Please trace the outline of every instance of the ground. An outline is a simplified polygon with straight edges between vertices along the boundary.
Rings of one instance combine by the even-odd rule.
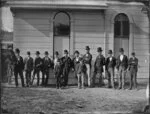
[[[141,112],[146,104],[145,92],[145,88],[141,88],[137,90],[116,90],[104,88],[93,88],[79,89],[75,86],[70,86],[69,88],[65,89],[56,89],[53,87],[44,88],[40,87],[38,88],[34,87],[30,88],[24,88],[18,87],[20,88],[10,87],[3,87],[2,100],[2,108],[4,112],[10,112],[16,114],[52,114],[50,113],[57,114],[64,113],[64,114],[68,113],[77,114],[81,113],[85,114],[89,113],[94,114],[92,113],[98,114],[101,112],[100,114],[103,114],[102,112],[107,113],[126,112],[124,113],[131,112]]]

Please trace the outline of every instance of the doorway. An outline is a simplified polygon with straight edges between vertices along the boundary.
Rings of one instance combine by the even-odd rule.
[[[53,23],[54,27],[53,26],[54,30],[54,52],[57,51],[58,51],[60,56],[63,56],[63,52],[65,49],[69,51],[67,52],[70,52],[70,19],[69,15],[65,12],[59,12],[58,14],[57,12],[54,18],[54,25]]]
[[[122,13],[120,14],[119,14],[115,17],[114,24],[114,53],[115,57],[118,57],[119,53],[119,49],[121,48],[125,49],[124,50],[125,55],[129,56],[129,33],[130,29],[129,24],[129,20],[127,16],[128,15],[126,15]]]

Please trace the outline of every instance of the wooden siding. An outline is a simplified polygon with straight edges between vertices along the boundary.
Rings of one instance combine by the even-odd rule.
[[[52,32],[50,25],[49,19],[50,21],[51,17],[51,12],[37,11],[26,11],[22,10],[17,12],[16,11],[14,25],[14,43],[16,48],[20,48],[22,56],[25,57],[26,51],[30,50],[33,55],[31,56],[34,56],[35,51],[40,50],[42,57],[44,53],[44,51],[48,51],[52,57],[53,50],[52,37],[51,39],[50,35]]]
[[[140,8],[135,6],[130,7],[128,6],[124,7],[118,6],[113,5],[115,6],[110,6],[108,10],[106,12],[106,22],[107,38],[106,49],[113,48],[113,40],[114,36],[113,29],[113,25],[114,21],[112,19],[113,15],[119,13],[124,13],[129,16],[131,16],[128,18],[132,19],[132,21],[130,25],[130,29],[132,29],[132,34],[131,32],[130,35],[132,38],[133,36],[133,49],[136,53],[136,55],[139,60],[139,67],[138,78],[148,78],[149,76],[149,61],[150,63],[149,56],[149,24],[147,15],[141,12]],[[132,28],[131,27],[132,25]]]
[[[93,60],[95,60],[95,59],[97,52],[96,53],[98,47],[100,47],[104,48],[104,15],[100,12],[94,13],[96,12],[75,12],[73,13],[74,21],[74,38],[75,46],[75,50],[79,50],[81,54],[84,54],[85,52],[85,46],[87,46],[88,45],[91,49],[91,51],[90,51],[93,56]]]

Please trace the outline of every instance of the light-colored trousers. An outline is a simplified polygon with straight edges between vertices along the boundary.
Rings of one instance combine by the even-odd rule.
[[[91,68],[89,64],[85,64],[87,69],[86,74],[87,74],[88,82],[88,86],[91,86]]]
[[[77,74],[78,80],[78,88],[83,87],[84,87],[84,78],[85,74],[83,73],[79,74]]]

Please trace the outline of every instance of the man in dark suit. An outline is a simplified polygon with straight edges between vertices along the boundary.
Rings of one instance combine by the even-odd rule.
[[[138,60],[135,56],[135,54],[133,51],[131,54],[132,56],[129,60],[129,64],[128,62],[129,68],[128,66],[129,70],[128,68],[130,76],[130,89],[129,87],[130,91],[134,85],[134,88],[137,88],[137,80],[136,82],[138,68]]]
[[[49,71],[52,66],[52,62],[50,58],[48,56],[49,54],[46,50],[45,52],[45,56],[42,61],[43,61],[42,68],[42,84],[40,85],[44,86],[42,85],[47,86],[48,82],[49,74],[50,71]],[[45,76],[46,76],[46,77],[45,78]]]
[[[71,61],[72,62],[70,57],[68,55],[68,51],[66,50],[64,50],[64,57],[61,58],[62,63],[63,73],[64,84],[63,85],[64,87],[68,85],[68,77],[71,65]]]
[[[122,48],[119,49],[120,54],[117,59],[117,64],[116,68],[118,69],[119,73],[119,85],[118,89],[125,89],[125,77],[128,66],[128,58],[125,54],[124,56],[124,49]]]
[[[84,53],[83,60],[85,64],[87,69],[86,72],[88,79],[88,86],[91,87],[91,69],[92,55],[90,53],[90,47],[88,46],[85,47],[86,53],[85,55]]]
[[[105,58],[102,54],[102,49],[100,46],[98,49],[97,47],[98,56],[97,56],[94,64],[94,68],[93,81],[93,86],[95,86],[95,78],[97,74],[99,78],[99,85],[100,87],[104,85],[102,74],[104,70],[103,71],[103,67],[105,64]]]
[[[29,87],[31,84],[31,73],[33,69],[33,59],[30,55],[30,53],[28,50],[27,55],[27,56],[24,60],[24,64],[25,66],[24,71],[25,69],[26,83],[27,87]]]
[[[105,66],[106,72],[108,76],[108,88],[109,88],[113,87],[115,90],[114,81],[114,71],[116,63],[116,59],[112,54],[112,50],[110,50],[108,51],[109,57],[107,57],[106,61],[106,65]]]
[[[36,57],[34,63],[34,69],[33,76],[34,78],[36,74],[37,76],[37,86],[39,86],[40,77],[40,73],[42,64],[42,60],[40,56],[40,52],[38,51],[36,51]],[[32,81],[32,83],[33,83],[33,82]]]
[[[18,87],[18,73],[19,75],[21,80],[22,86],[23,88],[24,86],[24,81],[23,72],[24,66],[23,59],[20,55],[20,51],[17,47],[15,50],[15,54],[17,59],[14,66],[14,70],[15,80],[16,87]]]

